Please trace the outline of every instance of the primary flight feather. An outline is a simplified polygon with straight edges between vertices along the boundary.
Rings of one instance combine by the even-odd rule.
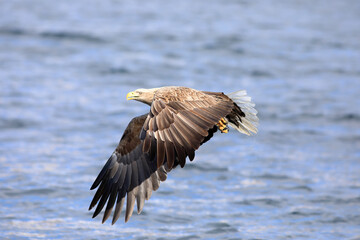
[[[138,214],[142,211],[145,199],[149,199],[153,191],[158,189],[161,181],[166,181],[167,173],[178,165],[184,167],[187,156],[192,161],[195,156],[195,151],[204,143],[209,140],[218,129],[223,133],[228,133],[228,124],[243,134],[250,135],[257,132],[257,113],[251,100],[244,90],[225,95],[221,92],[212,92],[200,91],[185,87],[163,87],[148,89],[138,89],[127,94],[127,100],[136,100],[150,105],[150,112],[132,119],[128,125],[117,147],[101,171],[90,189],[98,188],[88,210],[97,205],[93,217],[97,217],[107,202],[102,222],[106,221],[110,215],[115,205],[115,209],[113,214],[112,225],[116,222],[119,217],[126,198],[126,204],[125,223],[131,217],[136,200]]]

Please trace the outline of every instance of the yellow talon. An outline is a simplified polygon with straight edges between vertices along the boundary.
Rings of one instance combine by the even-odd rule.
[[[228,128],[226,124],[227,124],[227,121],[223,118],[221,118],[219,122],[216,124],[219,129],[222,133],[228,133]]]

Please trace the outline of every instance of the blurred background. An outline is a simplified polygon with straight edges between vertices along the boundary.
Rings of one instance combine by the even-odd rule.
[[[33,0],[29,1],[0,1],[0,239],[352,239],[360,240],[360,4],[359,0],[329,1],[201,0],[189,1],[144,0],[58,1]],[[130,119],[148,111],[147,105],[125,100],[126,93],[137,88],[152,88],[166,85],[187,86],[201,90],[231,92],[245,88],[257,106],[260,120],[259,133],[251,138],[231,130],[229,134],[218,134],[198,151],[194,162],[188,163],[184,169],[175,169],[146,203],[142,215],[135,214],[127,224],[123,224],[123,215],[113,227],[109,221],[102,225],[100,217],[93,219],[87,209],[94,193],[89,188],[103,165],[114,149]]]

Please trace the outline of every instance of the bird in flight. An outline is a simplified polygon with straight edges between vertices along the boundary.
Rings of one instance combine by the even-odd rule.
[[[103,224],[109,217],[115,205],[115,209],[113,214],[112,225],[118,220],[126,198],[125,223],[131,218],[136,200],[138,214],[142,211],[145,199],[149,199],[153,191],[158,189],[161,181],[166,181],[167,173],[179,165],[183,168],[188,157],[192,161],[195,156],[195,151],[204,143],[211,139],[217,130],[223,133],[227,133],[230,126],[243,134],[250,135],[257,132],[258,117],[254,105],[245,90],[238,91],[228,94],[216,92],[199,91],[191,88],[170,86],[166,87],[147,89],[138,89],[127,94],[127,100],[137,100],[150,106],[149,113],[133,118],[127,126],[117,147],[102,169],[90,189],[98,188],[90,205],[89,210],[97,205],[93,217],[97,216],[107,203],[102,220]]]

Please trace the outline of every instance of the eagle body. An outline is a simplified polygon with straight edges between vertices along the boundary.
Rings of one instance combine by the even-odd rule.
[[[258,119],[251,98],[247,96],[246,91],[239,91],[225,95],[221,92],[212,92],[200,91],[185,87],[176,87],[173,86],[149,89],[138,89],[127,94],[127,100],[136,100],[150,106],[149,113],[133,118],[125,130],[119,144],[105,165],[92,185],[91,189],[98,188],[88,210],[97,205],[93,217],[97,216],[107,203],[103,218],[103,223],[109,217],[114,206],[115,206],[112,223],[113,225],[119,217],[126,198],[126,204],[125,223],[130,219],[136,200],[138,213],[142,211],[145,199],[149,199],[153,191],[158,189],[161,181],[165,181],[169,172],[178,165],[184,167],[187,157],[192,161],[195,156],[195,151],[204,143],[211,139],[218,129],[223,133],[228,133],[228,125],[247,135],[257,132]]]

